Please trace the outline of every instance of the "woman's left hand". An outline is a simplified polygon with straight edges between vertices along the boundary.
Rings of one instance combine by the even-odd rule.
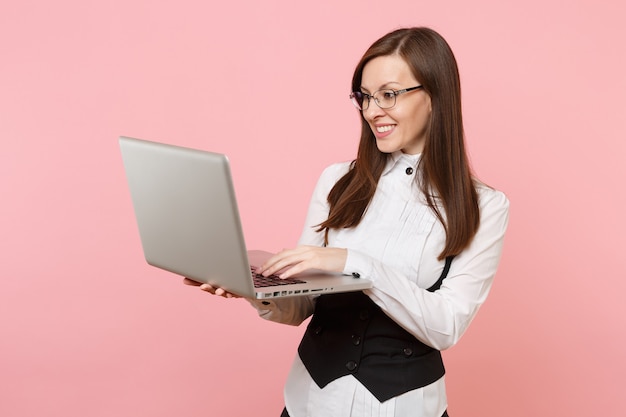
[[[199,288],[202,290],[210,293],[214,295],[220,296],[226,298],[241,298],[241,296],[227,291],[222,288],[212,286],[209,284],[204,284],[200,282],[195,281],[185,277],[183,283],[187,285],[200,287]]]
[[[288,278],[295,274],[312,269],[316,269],[331,272],[343,272],[347,257],[347,249],[311,246],[300,246],[293,249],[284,250],[272,257],[255,271],[266,276],[277,273],[282,278]]]

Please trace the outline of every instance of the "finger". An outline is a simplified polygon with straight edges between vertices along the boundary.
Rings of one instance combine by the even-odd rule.
[[[261,268],[261,273],[264,275],[270,275],[289,267],[300,263],[310,258],[310,249],[307,247],[299,247],[297,248],[283,251],[269,259]]]
[[[215,294],[216,288],[215,288],[208,284],[201,284],[199,288],[204,291],[208,292],[212,294]]]
[[[200,286],[203,284],[201,283],[188,278],[184,278],[183,282],[185,285],[196,286]]]
[[[264,264],[257,268],[256,272],[260,274],[264,274],[269,270],[274,270],[275,266],[282,261],[282,259],[286,256],[287,250],[284,250],[266,260]]]
[[[327,271],[342,272],[345,267],[347,253],[346,249],[336,248],[301,247],[299,251],[293,251],[275,265],[278,270],[278,275],[282,278],[287,278],[310,269],[319,269]]]
[[[303,272],[310,268],[306,262],[299,262],[299,263],[289,266],[291,267],[286,268],[279,273],[278,276],[283,279],[289,278],[295,275]]]
[[[293,256],[279,260],[263,270],[262,274],[265,276],[276,274],[281,276],[287,271],[296,265],[300,265],[301,261],[298,256]]]
[[[314,262],[308,259],[303,259],[299,257],[298,258],[294,257],[289,259],[285,261],[284,265],[279,265],[279,269],[273,272],[281,278],[288,278],[292,276],[305,271],[316,267]]]
[[[232,293],[228,292],[226,294],[226,298],[242,298],[242,296]]]
[[[221,288],[217,288],[215,291],[215,295],[221,296],[225,298],[241,298],[240,296],[229,292]]]

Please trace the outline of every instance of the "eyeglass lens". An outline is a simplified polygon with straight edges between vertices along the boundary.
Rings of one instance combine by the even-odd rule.
[[[380,108],[385,109],[390,108],[394,106],[396,101],[396,94],[394,90],[380,90],[371,95],[365,94],[361,92],[354,92],[351,96],[352,100],[356,107],[362,110],[367,110],[369,106],[370,102],[372,98],[376,101],[376,103]]]

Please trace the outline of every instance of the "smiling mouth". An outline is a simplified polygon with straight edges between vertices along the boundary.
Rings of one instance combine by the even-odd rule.
[[[394,128],[394,125],[386,125],[384,126],[378,126],[376,127],[376,131],[379,133],[384,133],[390,131]]]

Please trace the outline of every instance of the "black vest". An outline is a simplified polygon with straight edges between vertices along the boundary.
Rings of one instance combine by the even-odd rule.
[[[299,355],[314,381],[322,388],[337,378],[351,374],[381,402],[436,381],[444,375],[445,371],[440,352],[418,340],[389,317],[363,292],[322,295],[317,300],[314,314],[308,326],[298,349]],[[446,261],[441,277],[428,291],[437,291],[448,272],[452,260],[450,256]]]

